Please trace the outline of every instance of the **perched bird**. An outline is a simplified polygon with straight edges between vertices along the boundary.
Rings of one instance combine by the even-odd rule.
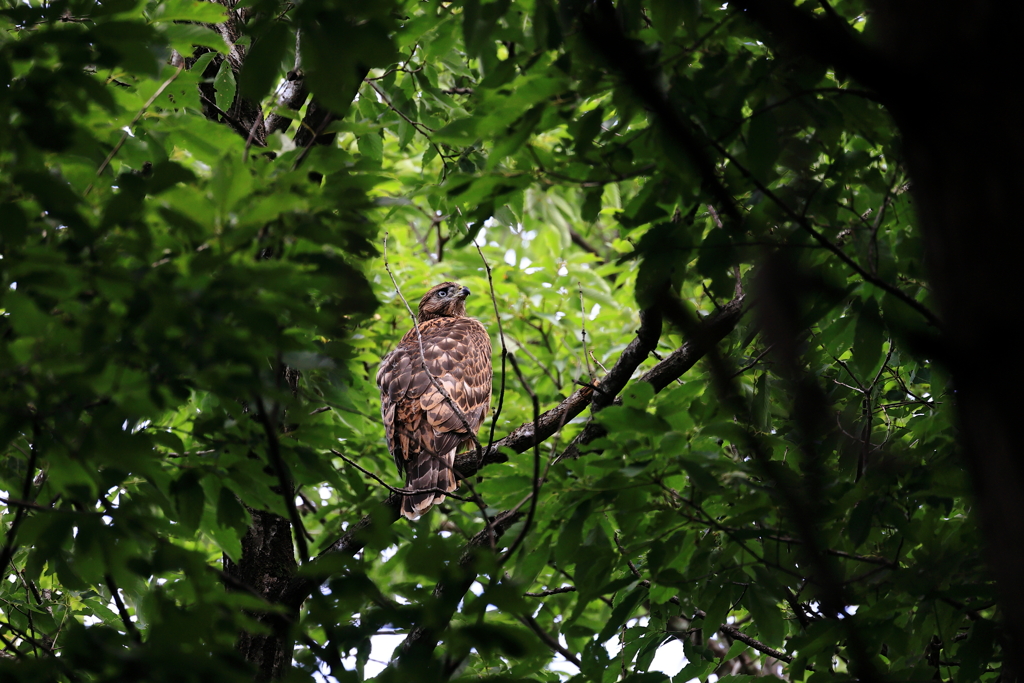
[[[453,466],[456,452],[464,445],[471,444],[489,410],[492,383],[491,342],[486,328],[476,319],[466,317],[465,300],[471,290],[453,282],[444,282],[431,288],[419,302],[416,326],[404,335],[398,346],[383,358],[375,381],[381,393],[381,409],[388,447],[399,469],[406,473],[406,489],[413,494],[403,496],[401,513],[409,519],[416,519],[433,505],[444,501],[445,493],[456,489],[456,481]],[[426,369],[462,413],[463,420],[428,375]]]

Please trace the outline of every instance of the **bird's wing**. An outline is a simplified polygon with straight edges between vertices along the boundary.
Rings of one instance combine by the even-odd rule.
[[[403,344],[383,358],[376,376],[376,381],[381,397],[381,412],[388,449],[393,456],[400,473],[405,471],[405,464],[411,455],[419,452],[422,448],[418,437],[423,419],[422,411],[418,410],[416,396],[409,394],[413,387],[415,371],[412,360],[413,356]]]
[[[423,349],[428,366],[440,385],[466,418],[465,423],[443,394],[423,375],[427,383],[419,400],[420,405],[426,416],[426,422],[433,430],[435,453],[441,454],[456,448],[477,433],[489,410],[492,376],[490,339],[484,327],[477,321],[469,318],[437,319],[436,333],[428,336],[437,343]],[[427,321],[422,327],[436,321]]]

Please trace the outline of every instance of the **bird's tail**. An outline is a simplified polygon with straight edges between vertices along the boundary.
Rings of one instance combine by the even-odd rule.
[[[427,511],[434,505],[445,501],[445,496],[442,492],[450,492],[456,490],[456,482],[453,469],[455,449],[442,456],[422,455],[412,467],[407,467],[407,481],[406,490],[414,493],[403,496],[401,514],[413,521]]]

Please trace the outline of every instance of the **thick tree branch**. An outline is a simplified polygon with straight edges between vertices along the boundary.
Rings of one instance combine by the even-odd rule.
[[[615,397],[626,385],[636,368],[645,360],[656,347],[662,333],[662,322],[660,313],[656,310],[642,310],[640,314],[640,324],[635,337],[623,351],[619,359],[603,379],[600,386],[601,391],[593,396],[591,411],[595,413],[612,403]]]
[[[743,307],[744,297],[738,297],[704,319],[693,331],[692,338],[638,379],[654,386],[655,394],[660,391],[691,368],[734,328],[744,311]],[[604,427],[592,419],[558,458],[574,458],[579,457],[581,447],[606,434]],[[621,399],[616,398],[609,403],[621,403]],[[613,396],[625,386],[623,384]],[[615,367],[610,374],[615,372]]]
[[[307,99],[309,93],[302,70],[301,39],[301,34],[296,31],[296,45],[294,67],[288,73],[285,81],[280,88],[277,98],[277,106],[284,106],[293,111],[299,111]],[[277,131],[285,132],[291,124],[291,119],[276,113],[272,113],[267,116],[266,123],[266,131],[268,135]]]

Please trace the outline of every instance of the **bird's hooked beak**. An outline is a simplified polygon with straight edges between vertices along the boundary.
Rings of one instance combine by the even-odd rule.
[[[464,300],[468,297],[471,293],[470,289],[464,286],[463,286],[458,296],[459,299]]]

